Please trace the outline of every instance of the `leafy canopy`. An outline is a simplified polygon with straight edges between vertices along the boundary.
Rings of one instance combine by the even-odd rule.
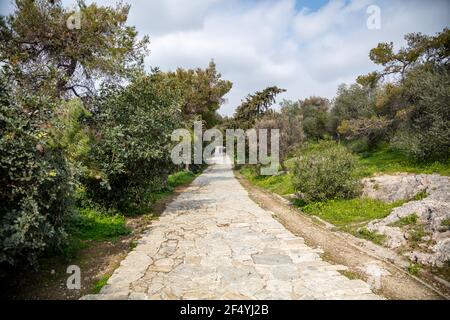
[[[81,29],[69,29],[66,22],[75,12],[63,7],[60,0],[51,1],[43,0],[15,0],[16,8],[13,14],[6,17],[0,17],[0,61],[4,63],[14,72],[17,83],[28,88],[33,91],[41,90],[53,96],[61,97],[67,94],[79,96],[92,95],[95,85],[95,81],[115,78],[130,75],[142,67],[144,57],[149,40],[146,36],[138,41],[136,28],[126,25],[127,18],[130,6],[119,4],[115,7],[101,7],[94,4],[86,5],[83,0],[79,1]]]

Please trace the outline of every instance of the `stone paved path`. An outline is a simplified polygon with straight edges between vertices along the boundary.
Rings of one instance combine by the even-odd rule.
[[[303,239],[292,234],[273,218],[270,212],[264,210],[251,200],[246,191],[234,177],[229,163],[214,165],[195,180],[189,188],[168,205],[164,213],[143,236],[136,247],[121,263],[99,295],[87,295],[83,299],[375,299],[380,298],[372,293],[368,284],[360,280],[350,280],[338,272],[343,266],[332,265],[322,260],[317,250],[305,245]]]

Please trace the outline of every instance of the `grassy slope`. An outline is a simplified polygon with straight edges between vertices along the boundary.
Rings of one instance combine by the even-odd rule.
[[[431,163],[415,163],[408,160],[406,156],[398,152],[390,150],[386,147],[367,154],[367,156],[359,158],[359,163],[361,167],[360,174],[363,176],[370,176],[376,173],[394,173],[398,172],[419,173],[429,174],[434,173],[449,176],[450,174],[450,163],[441,163],[437,162]]]
[[[292,185],[291,178],[291,174],[284,174],[276,176],[260,176],[255,174],[254,170],[248,167],[243,167],[240,171],[241,174],[253,184],[263,188],[280,195],[284,195],[291,194],[295,192]]]
[[[301,207],[302,211],[309,214],[315,215],[339,227],[344,227],[353,224],[357,224],[367,222],[371,220],[383,218],[387,216],[392,209],[402,204],[402,202],[398,202],[390,204],[378,200],[363,198],[354,198],[356,199],[344,200],[330,200],[323,202],[315,202]]]
[[[389,214],[392,209],[402,204],[402,202],[397,202],[392,204],[388,204],[377,200],[360,198],[345,200],[329,200],[321,202],[316,202],[306,205],[300,202],[294,203],[305,213],[317,216],[335,225],[341,229],[355,234],[356,235],[373,241],[377,243],[381,243],[383,239],[380,235],[375,234],[363,229],[361,232],[356,232],[357,226],[361,226],[371,220],[383,218]],[[359,173],[361,177],[370,176],[376,173],[393,173],[400,172],[423,173],[438,173],[442,175],[450,175],[450,164],[437,163],[425,164],[415,163],[408,161],[406,157],[400,153],[390,150],[386,147],[368,154],[364,157],[359,157]],[[280,195],[287,195],[295,192],[292,186],[290,173],[284,174],[277,176],[259,176],[251,167],[243,167],[240,171],[242,175],[255,185],[263,188]],[[294,159],[290,159],[285,163],[288,168],[292,168]],[[314,143],[308,148],[315,148]]]

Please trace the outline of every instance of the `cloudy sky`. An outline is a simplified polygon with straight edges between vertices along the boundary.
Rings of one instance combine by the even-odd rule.
[[[130,24],[135,25],[140,33],[150,35],[150,54],[146,61],[146,67],[157,66],[164,70],[173,70],[177,67],[189,68],[206,67],[210,59],[214,59],[223,78],[233,81],[233,88],[227,96],[228,101],[220,110],[221,114],[231,115],[234,109],[247,94],[273,84],[288,90],[281,98],[296,99],[317,95],[333,98],[340,83],[351,83],[356,76],[377,69],[368,58],[368,51],[382,41],[392,41],[399,47],[404,45],[403,34],[411,32],[435,33],[450,25],[450,1],[392,0],[278,0],[127,0],[132,4],[129,20]],[[380,7],[381,29],[369,29],[366,22],[370,15],[367,10],[371,4]],[[3,15],[11,9],[7,2],[0,0],[0,11]],[[113,4],[115,1],[97,0],[102,4]],[[75,1],[63,0],[68,6]]]

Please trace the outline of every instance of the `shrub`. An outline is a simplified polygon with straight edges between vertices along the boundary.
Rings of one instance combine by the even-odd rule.
[[[406,121],[403,121],[396,135],[392,141],[392,145],[402,151],[413,159],[424,162],[433,161],[440,161],[444,162],[449,160],[450,152],[450,113],[448,103],[450,96],[450,73],[446,68],[438,69],[433,71],[423,68],[417,68],[408,74],[405,84],[405,94],[411,102],[412,106],[406,116]]]
[[[52,105],[42,97],[29,99],[25,108],[15,103],[9,96],[5,87],[0,85],[0,204],[0,264],[16,265],[23,262],[34,263],[39,255],[44,251],[59,246],[65,238],[64,223],[66,216],[70,213],[71,177],[63,152],[59,147],[48,145],[48,132],[45,128],[49,123],[48,119],[52,112]]]
[[[97,202],[109,208],[117,208],[121,211],[151,206],[151,200],[146,195],[152,192],[164,189],[167,184],[167,178],[172,169],[170,156],[172,131],[180,126],[180,116],[177,92],[167,83],[170,79],[162,77],[157,72],[134,80],[127,88],[107,88],[104,95],[98,103],[98,110],[94,118],[94,123],[98,131],[96,144],[92,146],[89,157],[96,168],[91,175],[84,178],[84,182],[88,196]]]
[[[347,148],[333,142],[329,141],[320,143],[311,148],[302,150],[294,169],[293,181],[294,189],[302,195],[304,200],[308,202],[313,201],[322,201],[328,199],[350,198],[356,195],[359,189],[359,184],[358,179],[355,173],[356,165],[356,159]]]

